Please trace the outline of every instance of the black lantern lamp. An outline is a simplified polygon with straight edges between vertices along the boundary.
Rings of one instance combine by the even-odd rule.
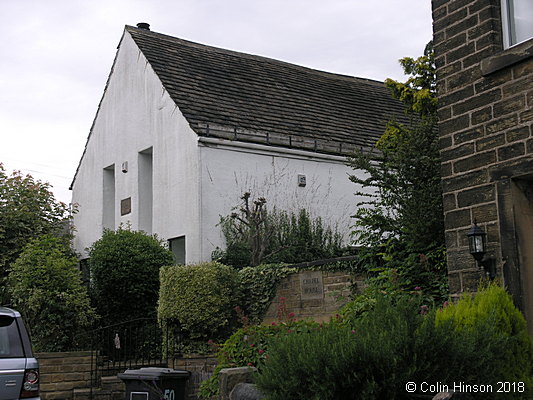
[[[479,227],[474,220],[474,224],[470,230],[467,234],[469,242],[469,247],[470,253],[474,258],[477,262],[480,269],[483,268],[490,279],[494,279],[495,275],[495,267],[493,259],[489,259],[483,260],[486,253],[486,238],[487,234]]]

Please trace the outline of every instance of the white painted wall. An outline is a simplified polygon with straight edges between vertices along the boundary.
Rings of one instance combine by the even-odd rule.
[[[233,207],[240,203],[240,198],[244,192],[251,192],[254,198],[265,197],[269,208],[274,207],[295,212],[304,207],[315,217],[320,216],[326,224],[337,227],[344,236],[346,243],[350,240],[349,235],[353,222],[350,216],[354,214],[357,202],[362,199],[355,196],[356,187],[347,176],[355,172],[346,165],[345,159],[341,157],[315,155],[309,152],[285,150],[263,145],[246,144],[214,139],[201,139],[200,147],[201,167],[201,213],[202,259],[209,259],[213,250],[218,246],[224,249],[225,245],[219,229],[214,229],[222,216],[228,215]],[[308,184],[304,187],[298,187],[297,174],[304,174]]]
[[[121,224],[130,224],[134,230],[139,227],[138,153],[148,148],[153,147],[153,214],[152,231],[164,239],[187,235],[187,254],[192,260],[200,258],[198,178],[198,157],[197,136],[162,86],[163,85],[126,31],[121,42],[110,78],[92,129],[91,134],[74,183],[72,201],[78,205],[78,212],[74,217],[74,224],[77,231],[73,246],[84,257],[86,248],[101,237],[102,231],[103,169],[110,165],[115,164],[115,229]],[[132,213],[124,216],[120,216],[120,200],[131,197]],[[128,161],[128,173],[121,173],[121,164]]]
[[[85,258],[85,249],[101,237],[103,229],[103,169],[115,164],[115,230],[121,224],[130,224],[132,229],[139,229],[139,152],[152,148],[153,171],[152,232],[164,240],[186,236],[186,263],[210,260],[212,251],[218,246],[225,247],[217,224],[221,215],[228,215],[233,207],[239,203],[241,195],[247,191],[267,199],[269,207],[275,206],[287,210],[308,209],[312,216],[321,216],[325,222],[345,233],[347,241],[353,214],[358,200],[354,195],[356,188],[347,178],[352,172],[341,157],[323,156],[307,152],[207,138],[198,138],[191,128],[130,36],[126,31],[118,50],[116,60],[73,186],[73,203],[78,204],[78,212],[74,217],[76,232],[74,247]],[[120,216],[120,201],[131,196],[132,213]],[[298,187],[297,174],[305,174],[307,181],[306,187]],[[121,172],[122,162],[128,162],[128,173]]]

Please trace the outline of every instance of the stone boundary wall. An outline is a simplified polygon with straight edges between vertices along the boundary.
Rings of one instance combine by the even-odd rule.
[[[67,352],[37,353],[36,356],[39,362],[40,382],[40,395],[42,400],[63,399],[71,399],[73,396],[73,389],[78,389],[87,388],[90,383],[91,357],[91,353],[87,351],[83,352]]]
[[[339,308],[348,302],[352,285],[356,285],[358,291],[364,288],[364,276],[352,276],[345,272],[301,271],[284,278],[278,285],[275,297],[268,309],[263,319],[264,323],[269,324],[279,320],[278,312],[283,305],[287,314],[294,313],[295,318],[300,319],[309,318],[319,322],[327,321],[336,314]]]
[[[197,400],[197,394],[201,382],[209,378],[217,365],[217,361],[214,355],[201,355],[191,354],[189,355],[184,355],[183,357],[168,361],[169,367],[180,370],[186,370],[191,372],[191,376],[187,382],[186,389],[186,400]]]
[[[78,399],[87,398],[90,386],[91,364],[91,354],[88,350],[83,352],[61,352],[37,353],[35,357],[39,360],[40,380],[40,395],[42,400],[69,399]],[[193,354],[178,358],[169,360],[167,365],[171,368],[191,371],[191,377],[187,383],[186,392],[186,400],[197,399],[197,393],[200,383],[211,376],[217,364],[215,356]],[[93,389],[93,393],[97,399],[112,399],[123,398],[125,390],[124,384],[115,376],[102,378],[102,387]],[[78,389],[76,395],[74,393],[74,389]]]

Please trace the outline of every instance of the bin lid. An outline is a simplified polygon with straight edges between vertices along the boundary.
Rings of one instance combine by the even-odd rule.
[[[153,367],[144,367],[146,368],[134,369],[129,369],[124,372],[117,375],[117,377],[123,380],[158,380],[162,378],[175,378],[188,379],[191,373],[185,370],[177,370],[169,368]]]

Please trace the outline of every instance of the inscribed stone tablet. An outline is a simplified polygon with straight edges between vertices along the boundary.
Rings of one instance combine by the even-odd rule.
[[[131,213],[131,197],[128,197],[128,198],[121,200],[121,216],[127,215],[127,214]]]
[[[322,273],[319,271],[314,271],[312,272],[304,272],[300,273],[300,277],[301,297],[302,300],[315,299],[323,299],[323,288]]]

